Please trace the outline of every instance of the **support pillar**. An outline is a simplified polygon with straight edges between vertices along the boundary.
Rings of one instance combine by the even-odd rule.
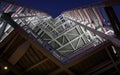
[[[120,23],[112,7],[111,6],[109,7],[104,7],[105,10],[111,23],[111,25],[115,33],[116,37],[120,38]]]

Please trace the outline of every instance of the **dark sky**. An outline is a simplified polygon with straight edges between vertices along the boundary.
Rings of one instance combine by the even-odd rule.
[[[72,9],[76,8],[80,8],[78,7],[83,6],[89,4],[100,2],[104,1],[102,0],[19,0],[20,3],[31,8],[37,9],[47,13],[53,17],[54,17],[58,16],[61,12]]]
[[[114,6],[113,7],[113,8],[119,20],[120,23],[120,5],[116,5]]]

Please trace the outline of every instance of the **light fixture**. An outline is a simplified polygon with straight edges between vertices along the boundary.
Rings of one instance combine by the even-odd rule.
[[[3,70],[8,70],[8,67],[6,66],[2,67],[5,69]]]

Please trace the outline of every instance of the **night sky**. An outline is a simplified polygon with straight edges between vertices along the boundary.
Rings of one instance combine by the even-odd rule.
[[[113,8],[119,20],[120,23],[120,5],[116,5],[114,6],[113,7]]]
[[[39,10],[40,10],[47,13],[53,17],[58,17],[56,16],[60,15],[60,13],[64,12],[64,11],[76,8],[80,8],[78,7],[83,6],[90,4],[99,3],[97,2],[101,2],[104,0],[21,0],[17,1],[24,5],[28,7],[33,8]]]

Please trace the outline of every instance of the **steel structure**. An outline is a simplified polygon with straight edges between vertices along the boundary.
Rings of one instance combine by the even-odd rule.
[[[6,2],[1,2],[0,6],[1,12],[0,17],[1,15],[0,22],[0,58],[1,58],[0,62],[0,67],[5,64],[7,64],[10,69],[10,70],[18,75],[22,74],[27,75],[40,74],[44,74],[48,75],[50,72],[50,75],[62,74],[69,75],[83,74],[84,75],[95,74],[93,75],[102,74],[110,74],[105,72],[107,71],[105,70],[111,69],[116,71],[111,73],[112,74],[120,74],[119,65],[120,65],[119,56],[120,58],[120,53],[119,49],[120,45],[120,40],[117,38],[119,33],[119,23],[111,6],[109,11],[107,7],[85,7],[71,10],[61,13],[58,17],[54,18],[53,18],[49,15],[43,12],[16,5],[17,4],[7,3],[10,1]],[[0,68],[0,74],[4,74],[8,71],[3,72]],[[113,20],[110,17],[116,18]],[[14,66],[16,67],[12,69],[13,65]],[[114,32],[115,28],[117,30]]]
[[[109,34],[110,32],[109,32],[110,30],[104,28],[103,23],[100,15],[97,10],[97,8],[92,7],[86,8],[82,8],[68,11],[64,12],[60,15],[54,19],[50,16],[42,12],[37,11],[29,9],[23,7],[17,6],[10,4],[5,4],[4,1],[1,5],[1,8],[3,5],[7,5],[7,7],[0,11],[4,11],[4,13],[8,13],[15,22],[16,22],[18,26],[28,33],[28,35],[32,36],[38,42],[47,50],[54,56],[63,63],[68,62],[68,60],[79,54],[85,54],[91,51],[87,51],[87,50],[100,44],[100,43],[106,41],[104,40],[106,39],[102,38],[93,32],[92,32],[85,28],[80,26],[79,24],[85,25],[98,31],[105,33],[105,34]],[[1,41],[13,30],[14,30],[14,26],[13,24],[8,22],[8,25],[5,21],[1,21]],[[110,36],[111,35],[115,35],[111,32]],[[76,20],[79,23],[74,22]],[[5,18],[3,17],[2,17],[3,19]],[[70,18],[72,20],[69,20]],[[10,26],[12,25],[13,26],[13,27]],[[11,13],[8,12],[13,12]],[[67,19],[68,17],[69,19]],[[74,21],[72,21],[73,19]],[[6,33],[8,34],[5,34]]]

